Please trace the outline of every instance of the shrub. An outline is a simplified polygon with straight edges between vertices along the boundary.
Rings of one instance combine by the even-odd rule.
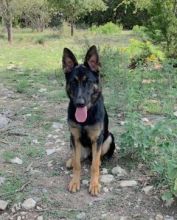
[[[109,22],[103,25],[97,26],[95,26],[95,25],[91,27],[91,29],[90,30],[95,33],[98,34],[107,34],[105,35],[114,34],[119,34],[122,30],[122,26],[117,24],[111,23],[113,22]]]
[[[45,37],[42,36],[37,38],[36,37],[35,42],[37,44],[44,45],[46,40]]]

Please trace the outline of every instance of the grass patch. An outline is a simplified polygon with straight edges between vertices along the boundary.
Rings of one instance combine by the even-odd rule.
[[[2,156],[3,158],[6,162],[10,162],[10,160],[14,158],[15,156],[16,158],[16,153],[12,151],[7,150],[9,151],[4,151]]]

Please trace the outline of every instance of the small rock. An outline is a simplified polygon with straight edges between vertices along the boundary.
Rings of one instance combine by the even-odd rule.
[[[155,218],[155,220],[164,220],[163,216],[161,214],[157,214]]]
[[[112,174],[120,176],[124,176],[128,174],[127,173],[126,170],[121,168],[120,166],[117,166],[112,169]]]
[[[0,187],[5,181],[5,177],[0,177]]]
[[[48,162],[47,165],[48,167],[52,167],[53,166],[52,162],[53,164],[53,160],[52,160]]]
[[[83,212],[79,213],[76,217],[78,219],[85,219],[86,218],[86,214]]]
[[[175,202],[174,198],[172,198],[170,199],[165,202],[165,206],[168,207],[173,206],[171,205]]]
[[[0,210],[4,211],[7,207],[8,206],[8,202],[3,200],[0,200]]]
[[[24,216],[28,213],[23,211],[19,213],[22,215]]]
[[[168,215],[164,217],[164,220],[174,220],[174,217],[172,216],[168,216]]]
[[[46,150],[47,156],[48,156],[56,152],[56,149],[54,148],[52,149],[48,149]]]
[[[100,181],[103,183],[108,184],[114,180],[114,176],[110,174],[104,174],[106,175],[102,175]]]
[[[34,144],[39,144],[38,140],[37,139],[33,139],[32,142]]]
[[[25,200],[22,205],[23,208],[29,210],[29,209],[33,209],[36,205],[36,201],[31,198],[30,198],[26,200]]]
[[[10,120],[1,114],[0,115],[0,129],[4,128],[9,122]]]
[[[87,180],[82,180],[82,184],[88,186],[89,185],[89,181]]]
[[[125,121],[120,121],[120,125],[123,126],[125,125]]]
[[[122,216],[121,215],[120,220],[128,220],[128,216]]]
[[[19,217],[18,215],[17,220],[21,220],[22,219],[20,215]]]
[[[23,162],[20,158],[16,157],[10,160],[10,162],[14,164],[22,165],[23,163]]]
[[[120,181],[120,186],[123,187],[128,187],[137,186],[138,182],[137,184],[137,181],[133,180],[124,180]]]
[[[37,220],[43,220],[43,216],[39,216],[38,215]]]
[[[63,127],[63,125],[62,124],[57,122],[53,122],[52,127],[55,129],[62,129]]]
[[[147,186],[143,188],[142,191],[144,191],[147,196],[153,188],[153,186]]]
[[[177,117],[177,111],[173,113],[175,117],[176,116]]]
[[[104,187],[103,190],[105,193],[109,192],[109,189],[106,187]]]
[[[45,88],[40,88],[42,89],[37,90],[42,93],[42,92],[46,92],[48,90]]]
[[[108,170],[105,168],[103,168],[101,172],[103,174],[108,174]]]
[[[149,121],[149,119],[144,117],[144,118],[141,119],[142,121],[148,123]]]

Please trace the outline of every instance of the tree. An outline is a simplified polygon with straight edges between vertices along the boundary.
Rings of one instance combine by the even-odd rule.
[[[12,40],[12,22],[15,16],[19,14],[21,5],[19,1],[17,0],[0,0],[0,16],[2,16],[3,23],[4,23],[7,30],[8,40],[11,44]]]
[[[70,23],[71,27],[71,36],[73,36],[74,32],[74,25],[79,18],[88,13],[92,11],[102,11],[106,9],[106,7],[105,3],[101,0],[59,0],[61,1],[55,0],[48,0],[52,7],[57,7],[59,11],[63,14],[64,19],[65,19]]]
[[[128,4],[131,2],[135,4],[136,8],[136,10],[142,10],[146,9],[149,15],[149,18],[145,24],[146,27],[149,35],[155,42],[160,43],[162,44],[166,51],[168,56],[175,57],[173,58],[177,57],[177,4],[177,0],[128,0],[124,0],[124,4]]]
[[[50,21],[50,12],[48,6],[48,2],[45,0],[26,0],[25,4],[23,5],[22,14],[22,19],[24,19],[26,26],[30,26],[32,29],[36,29],[38,31],[43,31],[46,26],[47,26]]]

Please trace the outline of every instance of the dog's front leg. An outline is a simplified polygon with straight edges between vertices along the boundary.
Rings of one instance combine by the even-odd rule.
[[[92,148],[92,157],[91,174],[91,179],[89,188],[89,192],[92,194],[90,195],[97,196],[100,191],[99,176],[100,170],[99,172],[100,166],[100,162],[101,150],[101,146],[98,146],[96,140],[94,143],[93,141]]]
[[[69,184],[69,191],[71,192],[75,192],[79,190],[80,188],[80,182],[81,166],[81,161],[80,163],[81,157],[81,145],[79,141],[80,140],[75,140],[75,144],[74,145],[72,161],[73,169],[73,175],[72,179]]]

